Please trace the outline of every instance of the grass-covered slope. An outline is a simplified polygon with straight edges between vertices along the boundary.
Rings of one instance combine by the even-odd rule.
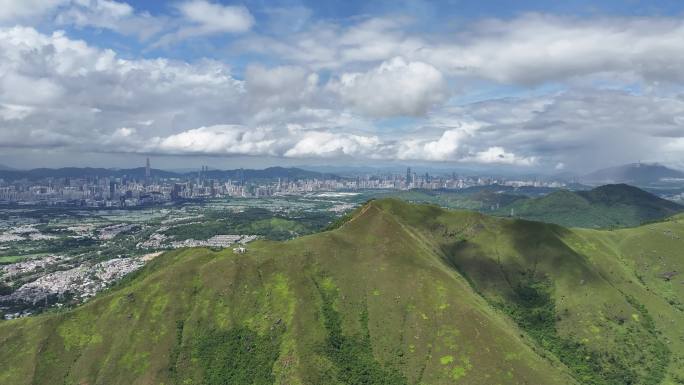
[[[665,293],[637,284],[637,269],[625,262],[627,249],[615,248],[604,250],[581,238],[590,233],[602,244],[609,242],[623,243],[632,236],[630,232],[609,231],[569,230],[559,226],[521,220],[499,220],[483,216],[475,216],[470,220],[463,220],[458,213],[447,213],[434,209],[434,214],[417,217],[414,210],[405,210],[398,203],[392,212],[421,231],[431,244],[439,245],[443,259],[461,273],[488,302],[518,324],[534,341],[542,356],[558,358],[581,384],[637,384],[684,383],[684,375],[681,371],[684,335],[680,329],[673,331],[672,326],[684,324],[684,316],[676,304],[665,305]],[[661,251],[672,250],[679,246],[677,238],[672,238],[666,245],[655,246],[645,260],[655,264]],[[684,234],[684,228],[670,229],[672,234]],[[682,292],[669,294],[680,302]],[[661,333],[671,332],[669,338]]]
[[[661,267],[679,271],[684,268],[677,252],[684,225],[674,221],[621,231],[569,230],[553,225],[489,217],[470,212],[452,212],[425,205],[412,205],[396,200],[382,200],[369,203],[334,230],[285,242],[256,242],[242,255],[198,249],[170,252],[156,259],[134,279],[74,310],[0,323],[0,384],[515,384],[683,384],[682,292],[677,276],[664,284],[659,277]],[[641,253],[632,243],[644,246]]]
[[[682,206],[670,201],[661,198],[635,187],[623,184],[601,186],[589,191],[580,191],[574,192],[563,190],[542,197],[516,201],[500,210],[500,215],[509,215],[512,211],[516,217],[558,224],[569,227],[604,228],[637,226],[648,221],[658,220],[675,214],[684,210]]]

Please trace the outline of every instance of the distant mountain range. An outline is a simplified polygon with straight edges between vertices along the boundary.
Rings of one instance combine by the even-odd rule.
[[[662,219],[684,211],[684,206],[657,196],[634,186],[624,184],[603,185],[592,190],[574,190],[531,187],[515,188],[508,186],[479,186],[458,190],[427,190],[415,189],[407,191],[394,191],[377,194],[376,197],[394,197],[411,202],[431,203],[445,208],[474,210],[497,216],[513,216],[518,218],[558,224],[569,227],[602,228],[631,227],[650,221]]]
[[[591,173],[581,177],[581,182],[586,184],[595,185],[599,185],[611,183],[625,183],[644,187],[649,186],[665,184],[670,184],[674,182],[678,182],[684,185],[684,172],[677,170],[658,164],[634,163],[620,166],[602,169]]]
[[[281,178],[294,179],[337,179],[340,177],[334,174],[307,170],[299,168],[270,167],[265,169],[246,169],[224,170],[210,170],[204,173],[208,178],[221,179],[238,179],[242,177],[246,180],[260,180]],[[196,174],[197,172],[187,174]]]
[[[636,187],[624,184],[604,185],[588,191],[576,191],[560,190],[539,198],[531,198],[518,200],[499,210],[499,215],[512,215],[516,217],[558,224],[570,227],[627,227],[636,226],[645,222],[664,218],[675,214],[684,211],[684,206],[658,197]]]
[[[14,170],[0,169],[0,178],[9,181],[22,179],[35,180],[45,178],[111,177],[118,178],[125,177],[139,179],[145,178],[145,167],[126,169],[87,168],[68,167],[55,169],[47,168],[41,168],[29,170]],[[246,169],[224,170],[210,170],[203,173],[207,178],[220,179],[228,179],[259,180],[283,178],[292,179],[310,179],[315,178],[338,179],[336,175],[323,173],[295,168],[271,167],[262,170]],[[154,177],[171,178],[187,178],[197,176],[199,171],[183,173],[152,169],[150,174]]]

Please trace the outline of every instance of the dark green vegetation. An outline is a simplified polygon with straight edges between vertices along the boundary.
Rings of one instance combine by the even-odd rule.
[[[639,383],[640,376],[633,368],[641,362],[630,362],[632,357],[642,358],[637,351],[605,352],[598,352],[572,339],[559,335],[556,325],[557,310],[551,293],[552,285],[547,281],[537,280],[533,275],[518,283],[514,290],[515,294],[510,302],[499,304],[499,307],[512,317],[521,328],[526,331],[542,347],[555,355],[558,359],[575,373],[578,380],[587,385],[604,384],[618,385]],[[646,317],[645,328],[651,334],[639,335],[639,328],[632,328],[630,332],[640,337],[634,341],[626,341],[657,351],[650,357],[652,364],[645,368],[642,384],[659,384],[664,377],[669,358],[669,351],[653,332],[654,326],[647,311],[639,304],[633,303],[642,316]]]
[[[684,271],[684,217],[622,230],[566,229],[556,225],[486,216],[473,212],[447,211],[434,206],[412,205],[394,199],[371,200],[336,229],[283,242],[261,241],[249,244],[246,255],[200,249],[177,250],[156,258],[135,277],[77,309],[0,323],[0,384],[381,384],[545,384],[637,385],[684,384],[684,286],[679,272]]]
[[[224,331],[218,330],[204,331],[195,338],[192,355],[203,366],[202,377],[202,383],[209,385],[240,384],[269,385],[273,383],[275,379],[271,369],[279,355],[280,331],[271,331],[262,337],[250,329],[241,328]]]
[[[275,214],[268,210],[257,208],[251,208],[241,212],[236,213],[221,211],[208,212],[205,219],[199,222],[176,226],[165,231],[164,234],[180,239],[192,239],[205,240],[213,236],[223,234],[249,234],[258,235],[273,240],[284,240],[319,231],[328,225],[333,219],[333,213],[317,212],[302,212],[298,214],[282,215]]]
[[[514,216],[527,219],[559,224],[564,226],[573,227],[604,228],[636,226],[648,221],[658,220],[675,214],[684,210],[683,206],[661,198],[635,187],[623,184],[602,186],[589,191],[578,191],[574,192],[563,190],[538,198],[520,200],[499,210],[498,215],[510,215],[512,210]]]
[[[344,334],[342,327],[342,319],[340,315],[334,308],[334,302],[337,298],[337,289],[328,284],[321,287],[317,284],[322,301],[321,312],[323,316],[325,328],[328,334],[324,350],[328,358],[333,362],[337,369],[337,380],[343,384],[396,385],[408,384],[406,380],[396,368],[385,368],[376,360],[373,354],[371,339],[368,327],[368,308],[362,308],[359,318],[361,333],[357,336],[348,336]]]
[[[13,290],[12,289],[11,287],[3,283],[0,283],[0,295],[7,295],[11,294]]]

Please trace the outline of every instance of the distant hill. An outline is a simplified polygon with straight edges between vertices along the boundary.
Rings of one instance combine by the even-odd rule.
[[[14,168],[1,164],[0,165],[0,171],[3,171],[14,170]]]
[[[473,186],[454,191],[464,194],[475,195],[482,192],[489,193],[491,192],[498,193],[527,196],[531,197],[538,196],[543,196],[558,190],[558,188],[546,187],[524,186],[518,187],[494,184],[493,185]]]
[[[370,385],[449,384],[640,385],[674,384],[684,377],[684,340],[681,327],[684,286],[677,275],[684,270],[679,234],[684,233],[682,218],[637,228],[614,231],[567,229],[551,224],[486,216],[472,211],[444,210],[432,205],[413,205],[392,198],[369,202],[337,225],[336,229],[284,242],[259,241],[246,245],[246,253],[200,249],[175,250],[158,257],[137,274],[79,307],[0,323],[0,383],[16,385],[45,384],[235,384]]]
[[[482,186],[473,186],[461,189],[417,189],[394,191],[386,191],[371,193],[366,193],[366,197],[381,198],[394,197],[414,203],[431,203],[445,208],[466,209],[475,210],[485,213],[497,213],[502,208],[520,200],[548,195],[559,190],[558,188],[529,186],[517,187],[493,184]]]
[[[145,178],[145,167],[127,169],[87,168],[68,167],[55,169],[47,168],[41,168],[29,170],[0,170],[0,178],[9,181],[22,179],[35,180],[47,178],[112,177],[118,178],[125,177],[139,179]],[[326,174],[295,168],[272,167],[261,170],[246,169],[226,170],[211,170],[204,173],[207,178],[224,179],[230,178],[235,180],[242,179],[246,181],[261,179],[275,179],[279,178],[296,179],[327,178],[338,178],[331,174]],[[173,178],[186,178],[198,176],[198,172],[179,173],[157,169],[151,169],[152,177]]]
[[[477,210],[484,212],[491,211],[510,204],[517,200],[526,199],[522,192],[518,195],[512,187],[500,186],[479,186],[477,187],[456,190],[452,189],[440,189],[436,190],[426,189],[416,189],[375,193],[367,194],[372,197],[377,198],[385,198],[389,197],[401,199],[413,203],[425,203],[434,204],[442,207],[449,208]]]
[[[624,184],[616,184],[603,186],[587,191],[574,191],[561,190],[542,197],[519,200],[499,210],[498,215],[513,215],[521,218],[559,224],[564,226],[593,228],[598,227],[627,227],[636,226],[647,221],[658,220],[675,214],[684,210],[684,206],[658,197],[636,187]]]
[[[279,178],[288,179],[338,179],[339,177],[333,174],[306,170],[298,168],[271,167],[264,169],[246,169],[224,170],[210,170],[204,173],[208,178],[223,179],[231,179],[236,180],[242,178],[246,180],[252,180],[275,179]],[[196,175],[197,171],[192,173],[186,173],[186,175]]]
[[[34,180],[46,178],[74,178],[87,177],[91,178],[98,177],[117,177],[144,178],[145,174],[145,168],[143,167],[128,169],[119,169],[68,167],[55,169],[49,168],[40,168],[28,170],[10,170],[0,171],[0,178],[7,180],[14,180],[23,179]],[[178,174],[156,169],[150,170],[154,176],[165,177],[170,177],[179,176]]]
[[[586,184],[595,185],[614,183],[625,183],[645,187],[671,182],[679,180],[679,184],[684,184],[684,172],[677,170],[658,164],[635,163],[626,165],[598,170],[582,177],[581,181]]]

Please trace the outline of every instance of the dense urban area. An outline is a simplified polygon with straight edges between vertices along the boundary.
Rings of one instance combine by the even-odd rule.
[[[498,216],[516,216],[569,226],[616,227],[631,225],[677,211],[679,206],[669,206],[683,197],[681,188],[656,190],[664,201],[655,201],[648,207],[659,207],[635,217],[622,207],[602,205],[605,195],[639,195],[639,191],[584,191],[590,188],[574,182],[537,177],[517,178],[465,176],[444,172],[415,172],[409,167],[403,173],[381,172],[341,176],[292,168],[273,168],[262,170],[211,170],[206,166],[195,172],[180,173],[151,169],[149,159],[145,167],[126,170],[102,169],[46,169],[0,172],[0,318],[11,319],[49,310],[56,311],[79,304],[137,270],[165,250],[193,247],[231,249],[237,253],[248,252],[250,242],[260,239],[284,240],[321,231],[332,226],[343,216],[370,199],[396,197],[409,201],[431,203],[442,207],[475,210]],[[567,201],[578,212],[577,199],[586,201],[590,216],[576,215],[569,219],[562,208]],[[559,208],[558,214],[548,210],[549,201]],[[537,204],[542,197],[548,201]]]
[[[57,199],[47,206],[45,202],[33,204],[7,205],[0,210],[0,318],[11,319],[50,309],[68,308],[80,303],[145,265],[162,251],[186,247],[229,248],[238,253],[247,251],[249,242],[259,239],[283,240],[318,231],[328,226],[339,216],[355,207],[363,199],[359,193],[312,193],[300,196],[247,198],[237,197],[207,197],[174,201],[169,198],[164,204],[142,203],[136,198],[126,198],[126,207],[103,207],[59,205]],[[126,185],[152,189],[160,184],[131,182]]]
[[[304,195],[316,192],[344,192],[365,190],[454,189],[464,189],[469,187],[498,185],[516,187],[528,186],[558,188],[565,187],[568,183],[558,180],[544,180],[537,178],[508,178],[484,176],[460,176],[455,173],[442,173],[433,176],[428,173],[417,173],[408,168],[405,174],[391,173],[367,173],[359,175],[341,177],[337,175],[302,171],[291,176],[281,170],[293,169],[275,169],[273,173],[256,178],[246,178],[244,169],[231,172],[222,172],[203,167],[197,172],[178,174],[151,169],[149,159],[145,168],[131,169],[129,176],[123,172],[121,176],[85,175],[72,175],[60,177],[35,175],[32,179],[20,174],[13,181],[0,177],[0,204],[10,204],[100,207],[132,207],[184,200],[235,197],[246,198],[258,198],[278,196]]]

